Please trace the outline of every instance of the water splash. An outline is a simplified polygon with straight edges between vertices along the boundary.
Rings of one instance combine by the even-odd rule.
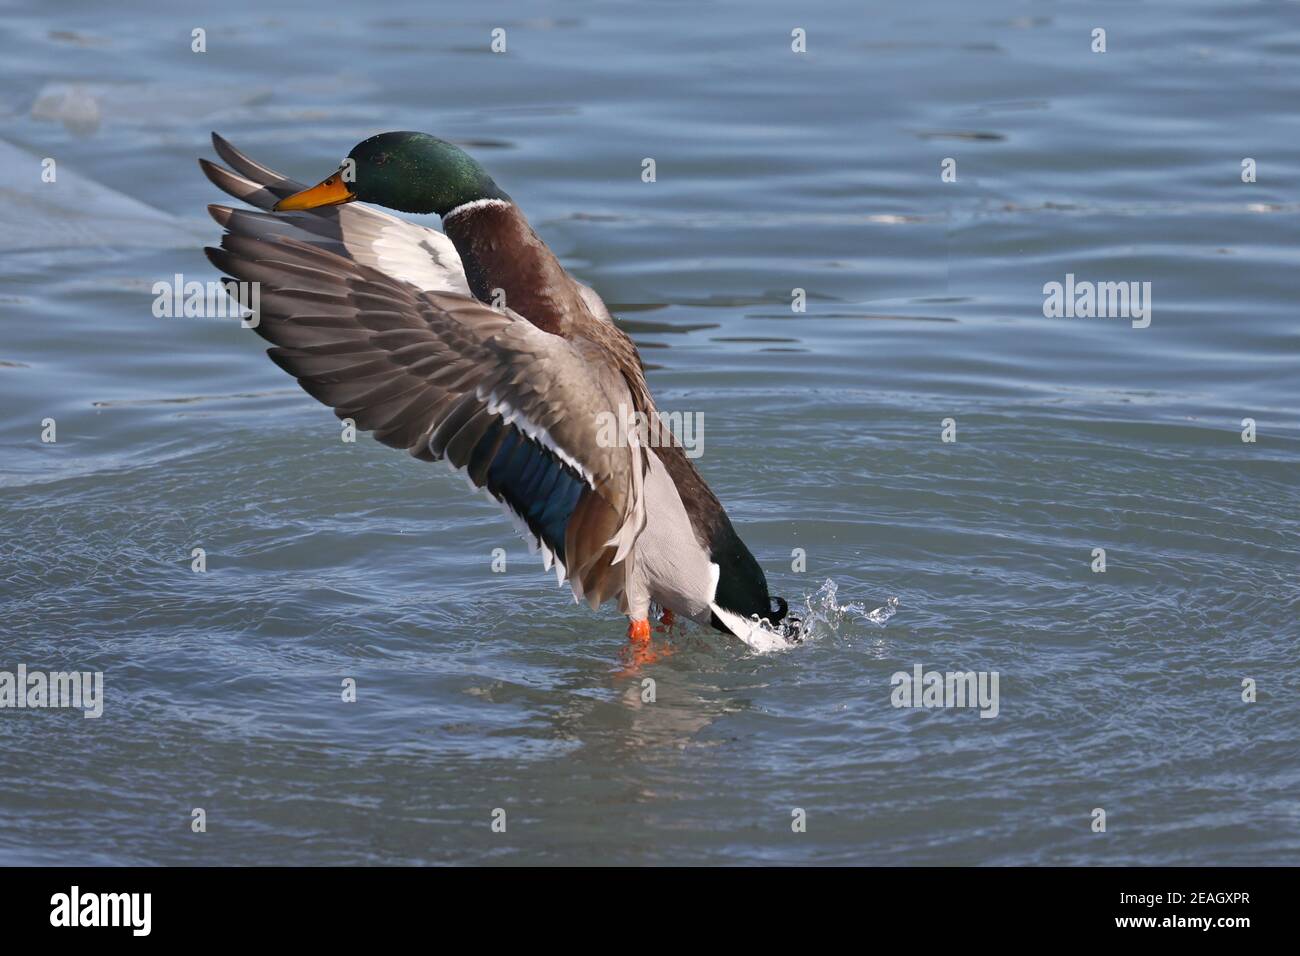
[[[871,622],[882,626],[896,613],[899,606],[899,600],[896,596],[892,596],[887,599],[886,605],[875,609],[867,614],[866,617]]]
[[[851,617],[882,627],[898,610],[900,603],[896,596],[889,597],[884,605],[868,612],[862,603],[852,602],[841,605],[837,603],[837,586],[833,579],[827,579],[817,591],[805,597],[803,614],[790,614],[779,626],[753,615],[748,621],[738,616],[727,624],[751,649],[759,653],[788,649],[810,639],[837,635],[845,619]]]
[[[836,635],[846,619],[862,620],[881,627],[896,613],[900,605],[898,597],[890,596],[884,605],[868,611],[862,602],[838,603],[837,596],[838,586],[834,580],[827,578],[817,591],[806,597],[800,628],[799,640]]]

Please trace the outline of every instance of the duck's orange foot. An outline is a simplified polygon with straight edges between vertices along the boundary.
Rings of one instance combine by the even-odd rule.
[[[652,648],[650,623],[648,619],[640,619],[629,622],[628,633],[629,643],[624,649],[622,656],[625,667],[621,674],[625,676],[635,674],[641,665],[654,663],[672,654],[672,649],[668,647]]]
[[[669,609],[664,609],[660,621],[660,623],[664,629],[667,629],[673,627],[675,623],[675,614]]]

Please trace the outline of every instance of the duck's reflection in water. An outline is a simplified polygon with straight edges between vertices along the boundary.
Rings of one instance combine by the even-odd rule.
[[[597,662],[583,676],[611,694],[570,696],[568,705],[556,716],[556,733],[580,745],[565,757],[587,763],[595,761],[618,765],[630,754],[656,748],[682,748],[702,742],[699,735],[726,714],[747,708],[748,702],[710,680],[710,672],[716,670],[726,655],[744,652],[723,636],[706,632],[692,625],[677,625],[667,632],[655,631],[648,647],[636,652],[626,652],[602,674],[595,673]]]

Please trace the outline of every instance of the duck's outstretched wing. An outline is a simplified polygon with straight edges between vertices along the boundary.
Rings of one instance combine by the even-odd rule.
[[[209,259],[231,278],[258,285],[257,332],[274,345],[267,354],[310,394],[383,442],[425,460],[443,459],[508,509],[563,582],[566,575],[576,596],[595,606],[621,593],[633,544],[645,523],[642,483],[646,464],[642,448],[617,436],[632,401],[628,386],[604,349],[585,339],[566,339],[546,333],[511,311],[494,309],[467,296],[424,290],[314,244],[281,237],[256,238],[232,232],[224,235],[221,248],[207,248]],[[251,286],[229,285],[230,293],[252,308]]]
[[[231,233],[257,238],[286,237],[308,242],[429,291],[447,291],[470,295],[463,267],[454,245],[442,232],[411,223],[371,207],[352,204],[273,214],[214,204],[208,207],[213,218]],[[298,183],[247,157],[214,131],[211,138],[218,155],[233,167],[233,171],[201,158],[199,162],[204,174],[223,191],[261,210],[268,210],[280,199],[306,188],[306,184]]]

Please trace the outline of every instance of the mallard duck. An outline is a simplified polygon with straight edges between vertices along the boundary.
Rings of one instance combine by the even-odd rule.
[[[199,160],[212,183],[260,211],[209,205],[211,215],[225,230],[220,247],[205,250],[235,296],[241,283],[257,283],[260,295],[256,332],[271,343],[268,356],[314,397],[379,440],[425,461],[443,460],[505,508],[545,565],[593,608],[617,597],[633,649],[649,647],[651,606],[737,636],[754,647],[771,648],[774,630],[754,622],[781,623],[788,603],[770,596],[765,574],[732,525],[721,504],[676,440],[647,444],[630,425],[612,442],[600,425],[658,415],[637,349],[594,290],[570,276],[513,201],[472,157],[452,143],[418,132],[387,132],[358,143],[338,170],[309,189],[250,159],[214,132],[214,149],[231,168]],[[442,234],[360,203],[442,217]]]

